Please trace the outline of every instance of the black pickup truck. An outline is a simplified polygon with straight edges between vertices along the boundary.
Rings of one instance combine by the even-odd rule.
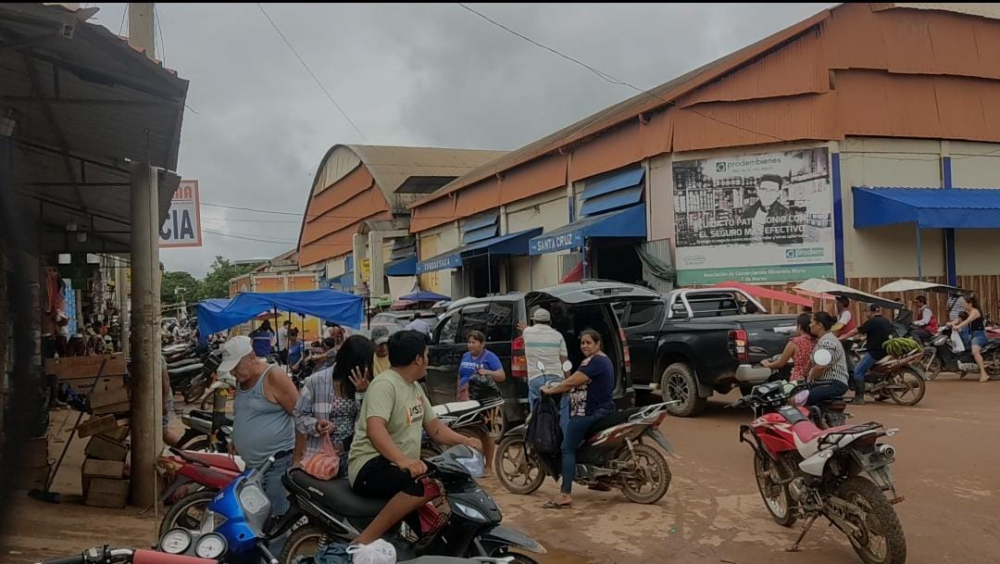
[[[684,417],[699,415],[706,407],[708,399],[714,392],[727,393],[737,386],[747,392],[754,385],[767,381],[771,376],[771,371],[759,365],[761,361],[781,352],[795,330],[795,316],[748,312],[766,312],[762,305],[739,289],[711,288],[674,290],[658,299],[616,304],[616,312],[624,327],[630,351],[632,382],[639,398],[658,389],[662,390],[664,401],[679,400],[668,409],[672,415]]]

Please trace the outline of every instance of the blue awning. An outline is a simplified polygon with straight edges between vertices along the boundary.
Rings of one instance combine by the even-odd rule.
[[[416,274],[416,262],[417,264],[416,254],[390,262],[386,265],[384,270],[386,276],[412,276]]]
[[[213,299],[200,302],[198,306],[198,322],[199,332],[202,337],[238,325],[255,317],[261,313],[273,310],[311,315],[327,321],[332,321],[354,328],[359,328],[364,318],[363,298],[353,295],[326,289],[317,290],[267,293],[242,292],[232,299]]]
[[[581,209],[582,216],[591,216],[632,205],[641,201],[644,189],[645,188],[641,185],[626,189],[605,194],[600,196],[585,200]]]
[[[932,229],[959,228],[1000,228],[1000,189],[969,189],[853,187],[854,226],[859,229],[889,225],[914,223],[921,228]]]
[[[460,230],[462,237],[462,243],[467,244],[476,243],[497,236],[499,228],[499,212],[493,211],[465,220],[461,226]]]
[[[583,199],[589,199],[618,191],[626,188],[630,188],[637,185],[641,185],[644,177],[645,170],[641,166],[639,167],[617,172],[610,176],[604,178],[592,185],[588,182],[583,194]]]
[[[646,204],[639,204],[625,209],[597,216],[588,217],[532,239],[528,245],[531,256],[582,247],[585,239],[597,237],[612,238],[643,238],[647,237],[646,222]]]
[[[464,259],[482,254],[501,255],[528,255],[528,241],[542,232],[540,227],[496,237],[465,245],[417,263],[416,270],[417,274],[445,269],[451,269],[461,267]]]

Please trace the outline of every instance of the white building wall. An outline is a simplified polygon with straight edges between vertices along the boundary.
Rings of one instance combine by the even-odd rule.
[[[1000,144],[961,142],[951,141],[949,147],[952,163],[952,185],[956,188],[1000,188]],[[956,268],[959,275],[1000,275],[1000,230],[972,229],[968,230],[956,230]]]
[[[506,217],[508,233],[512,233],[542,226],[544,233],[559,228],[569,223],[569,212],[566,189],[562,187],[531,198],[506,206]],[[551,253],[529,257],[511,257],[509,261],[509,278],[511,283],[508,290],[519,291],[528,291],[533,288],[542,288],[559,283],[559,256],[564,253]]]
[[[453,222],[448,224],[425,231],[418,234],[418,256],[420,260],[424,260],[458,247],[460,240],[458,222]],[[452,270],[440,270],[419,275],[422,289],[446,295],[453,295]]]

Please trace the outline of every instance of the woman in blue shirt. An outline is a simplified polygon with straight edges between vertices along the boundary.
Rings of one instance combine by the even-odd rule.
[[[482,332],[474,330],[467,333],[467,344],[469,351],[464,354],[460,362],[457,400],[462,401],[470,400],[469,387],[471,379],[477,374],[491,379],[495,382],[501,382],[505,380],[505,373],[500,360],[494,353],[486,349],[486,337]],[[485,460],[485,469],[484,478],[490,477],[492,473],[495,443],[488,433],[477,433],[483,445]]]
[[[264,320],[260,327],[253,331],[249,336],[252,340],[253,351],[257,357],[262,359],[267,360],[272,350],[272,342],[275,336],[270,324],[269,320]]]
[[[294,327],[288,330],[288,364],[290,368],[290,371],[297,371],[303,356],[304,344],[299,338],[299,329]]]
[[[561,492],[559,497],[546,503],[543,508],[566,508],[572,505],[572,485],[575,477],[577,450],[586,438],[590,429],[597,421],[614,412],[615,408],[612,395],[615,383],[615,373],[614,366],[609,357],[601,350],[601,335],[591,328],[581,332],[581,350],[586,357],[581,363],[576,373],[561,382],[542,388],[542,393],[548,395],[570,392],[570,419],[566,426],[561,450],[562,462]]]

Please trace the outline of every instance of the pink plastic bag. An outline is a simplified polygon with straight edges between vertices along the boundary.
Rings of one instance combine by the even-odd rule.
[[[322,480],[329,480],[337,476],[339,469],[340,457],[331,443],[329,434],[324,434],[321,445],[319,450],[303,463],[303,468],[308,474],[317,479]]]

